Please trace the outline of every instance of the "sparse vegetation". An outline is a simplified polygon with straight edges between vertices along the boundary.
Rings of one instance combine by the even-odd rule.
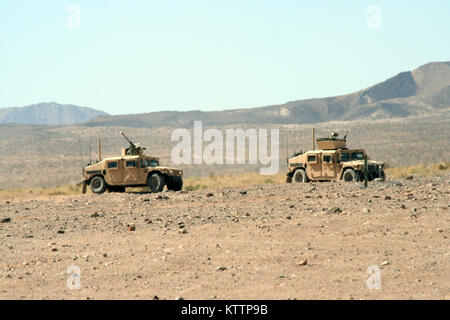
[[[269,177],[255,173],[233,174],[222,175],[210,174],[206,177],[192,177],[184,179],[185,183],[183,189],[187,191],[192,191],[225,187],[244,187],[262,184],[285,183],[285,173],[281,171],[277,174]],[[52,187],[21,188],[0,190],[0,199],[17,198],[35,198],[39,196],[71,195],[81,193],[81,184],[68,185]],[[425,176],[423,177],[438,176],[447,173],[450,169],[450,162],[443,162],[439,163],[424,165],[402,166],[385,169],[386,175],[388,179],[402,179],[411,176]],[[148,187],[141,187],[137,188],[127,188],[126,191],[136,193],[149,192]],[[90,193],[89,187],[87,192]]]
[[[0,190],[0,199],[21,198],[35,198],[41,196],[69,195],[73,194],[77,194],[81,193],[81,185],[64,185],[66,186],[47,187],[25,188],[8,189],[4,190]]]
[[[185,190],[189,191],[202,189],[224,187],[242,187],[261,184],[276,183],[283,183],[285,179],[285,172],[281,172],[276,175],[270,177],[256,173],[248,173],[232,175],[231,174],[219,176],[213,175],[206,177],[193,177],[185,179]]]
[[[395,179],[404,178],[410,176],[435,176],[440,175],[449,170],[450,163],[445,163],[443,162],[438,164],[419,165],[407,166],[402,166],[394,168],[388,168],[385,170],[387,178],[397,178]]]

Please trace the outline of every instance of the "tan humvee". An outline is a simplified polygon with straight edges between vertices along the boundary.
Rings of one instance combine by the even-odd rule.
[[[325,181],[334,181],[338,180],[351,181],[362,181],[364,178],[364,161],[366,154],[364,149],[350,149],[346,148],[346,139],[336,139],[337,135],[333,134],[330,138],[321,139],[317,139],[319,150],[315,150],[297,154],[292,158],[288,160],[288,170],[286,182],[290,183],[292,182]],[[368,160],[368,181],[378,178],[385,179],[384,169],[384,163],[375,161]]]
[[[127,138],[123,132],[119,132],[130,144],[129,148],[123,148],[120,157],[112,157],[101,160],[101,153],[99,147],[99,161],[95,163],[87,165],[83,170],[83,191],[84,193],[88,184],[92,192],[100,194],[107,190],[119,192],[124,192],[126,187],[137,187],[148,186],[151,192],[161,192],[167,184],[167,190],[179,191],[182,189],[183,183],[182,177],[183,171],[179,169],[165,167],[160,165],[159,158],[148,156],[144,154],[145,147],[133,143]]]

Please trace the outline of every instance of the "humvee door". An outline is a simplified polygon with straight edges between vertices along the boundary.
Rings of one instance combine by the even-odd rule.
[[[106,162],[106,172],[105,179],[108,184],[112,185],[121,184],[123,181],[123,176],[122,159],[117,159],[115,160],[110,160]]]
[[[323,176],[322,175],[321,154],[319,153],[317,154],[308,154],[307,157],[307,175],[312,179],[319,179]]]
[[[135,184],[145,184],[145,181],[146,182],[144,177],[145,173],[143,167],[139,165],[139,159],[124,159],[124,183],[128,185]]]
[[[327,179],[328,180],[336,179],[337,171],[336,154],[330,154],[332,153],[328,154],[322,154],[322,170],[323,178]]]

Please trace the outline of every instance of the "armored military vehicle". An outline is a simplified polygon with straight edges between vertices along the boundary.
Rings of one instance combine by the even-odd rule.
[[[317,139],[318,150],[312,150],[304,153],[302,152],[295,154],[292,158],[288,159],[288,170],[286,182],[331,181],[343,180],[346,181],[363,181],[364,177],[364,166],[366,154],[364,149],[348,149],[346,146],[346,136],[342,139],[338,139],[338,134],[332,133],[331,137]],[[368,178],[369,182],[377,178],[385,179],[384,167],[384,163],[370,160],[367,160]]]
[[[83,194],[86,190],[86,186],[90,186],[91,192],[100,194],[106,191],[124,192],[126,187],[137,187],[148,186],[151,192],[161,192],[166,185],[168,190],[178,191],[182,190],[183,182],[182,178],[183,170],[161,166],[159,162],[159,158],[145,155],[143,151],[147,149],[139,144],[134,144],[123,132],[119,132],[129,144],[129,148],[123,148],[120,156],[101,159],[101,152],[99,143],[99,158],[97,162],[87,165],[83,170]]]

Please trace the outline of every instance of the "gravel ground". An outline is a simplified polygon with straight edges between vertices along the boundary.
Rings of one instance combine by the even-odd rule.
[[[366,190],[360,184],[346,183],[268,184],[245,189],[227,188],[187,192],[165,192],[158,194],[115,193],[14,199],[0,201],[0,299],[175,299],[180,296],[186,299],[450,299],[450,243],[449,238],[450,176],[371,183]],[[376,279],[379,274],[380,288],[369,289],[367,279]],[[378,274],[368,274],[368,268],[374,264]]]

